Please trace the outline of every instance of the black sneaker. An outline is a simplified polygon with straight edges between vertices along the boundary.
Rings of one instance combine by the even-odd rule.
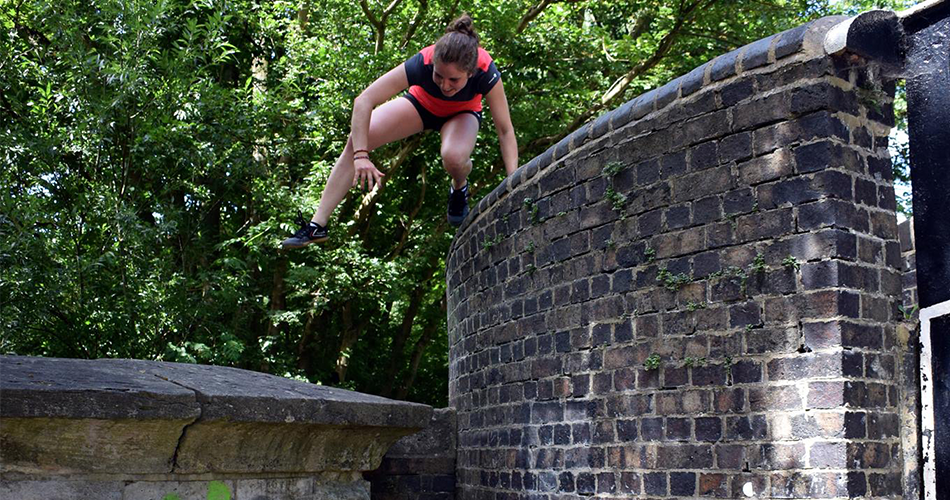
[[[450,224],[456,227],[460,226],[469,212],[468,197],[468,183],[462,189],[454,189],[450,187],[447,216]]]
[[[312,221],[305,221],[299,212],[297,222],[301,227],[295,232],[293,236],[284,240],[281,244],[282,248],[286,249],[303,247],[313,243],[322,243],[328,239],[328,229]]]

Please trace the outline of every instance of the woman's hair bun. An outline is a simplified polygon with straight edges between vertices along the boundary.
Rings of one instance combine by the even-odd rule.
[[[446,29],[446,33],[452,33],[454,32],[464,34],[473,37],[477,40],[478,36],[474,27],[472,18],[468,14],[464,14],[449,23]]]

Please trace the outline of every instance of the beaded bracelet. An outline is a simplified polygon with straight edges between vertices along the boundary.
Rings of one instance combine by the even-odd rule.
[[[365,149],[358,149],[354,151],[354,154],[361,153],[369,153],[369,151]]]
[[[361,156],[354,156],[354,161],[362,159],[365,159],[369,160],[369,156],[368,155],[365,155]]]

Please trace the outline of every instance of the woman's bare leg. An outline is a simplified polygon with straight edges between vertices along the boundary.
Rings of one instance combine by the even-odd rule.
[[[464,187],[468,176],[472,169],[471,154],[475,146],[479,124],[477,118],[469,113],[462,113],[451,118],[441,129],[441,154],[444,167],[453,180],[453,187],[457,189]]]
[[[372,150],[384,145],[423,131],[423,125],[418,113],[410,101],[401,97],[390,101],[374,109],[371,116],[368,134],[368,148]],[[353,157],[354,152],[351,140],[348,139],[345,148],[332,170],[319,202],[317,210],[311,220],[325,227],[333,211],[345,198],[353,183],[355,171]]]

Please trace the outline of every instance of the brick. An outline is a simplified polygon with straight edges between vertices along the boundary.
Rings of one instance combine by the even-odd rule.
[[[710,195],[724,192],[735,185],[735,181],[732,176],[730,167],[726,165],[713,168],[707,170],[686,175],[674,180],[673,201],[678,202],[696,200]]]
[[[841,406],[845,403],[845,386],[843,382],[810,382],[808,385],[808,397],[807,404],[808,408],[817,408],[821,409],[830,408],[837,408]]]
[[[790,174],[794,171],[794,158],[790,152],[786,149],[780,149],[769,154],[752,159],[739,165],[739,180],[741,184],[754,185],[781,178]]]
[[[869,439],[883,439],[899,437],[900,433],[900,419],[899,415],[891,413],[875,413],[868,414],[867,429],[867,435]]]
[[[646,441],[658,441],[662,439],[663,435],[663,418],[643,418],[641,421],[641,438]]]
[[[761,320],[760,308],[758,302],[750,301],[745,303],[729,307],[729,326],[734,328],[739,327],[743,328],[749,325],[756,325],[760,324]]]
[[[856,246],[857,240],[856,235],[836,230],[822,230],[822,231],[794,236],[789,242],[789,254],[800,261],[810,261],[825,258],[842,258],[850,260],[854,259],[857,254]]]
[[[849,199],[852,194],[851,178],[845,174],[833,171],[825,171],[817,174],[813,177],[796,177],[758,186],[756,192],[760,208],[769,209],[779,206],[797,205],[827,197]]]
[[[886,497],[895,495],[900,496],[902,493],[902,486],[901,475],[898,473],[872,473],[868,475],[868,481],[870,488],[871,494],[875,496]]]
[[[844,473],[838,472],[814,473],[792,472],[781,474],[771,474],[771,498],[833,498],[849,496],[849,488]]]
[[[717,417],[700,417],[695,419],[695,438],[699,441],[708,441],[712,442],[717,441],[722,438],[722,420]]]
[[[640,474],[633,472],[622,472],[620,476],[621,477],[620,484],[620,492],[626,494],[639,494],[641,481],[640,478]]]
[[[595,493],[596,489],[596,482],[594,474],[583,472],[576,475],[576,490],[578,494],[587,494],[587,495]]]
[[[605,472],[596,474],[597,490],[598,493],[614,493],[616,490],[616,479],[614,474],[609,472]]]
[[[700,473],[698,481],[698,492],[699,496],[724,498],[728,496],[728,475],[724,474],[716,474]]]
[[[668,229],[679,229],[690,225],[691,221],[691,209],[688,204],[668,208],[665,212],[665,217]]]
[[[719,365],[710,365],[708,366],[696,366],[691,369],[692,375],[692,383],[696,386],[724,385],[726,380],[726,372],[723,366]]]
[[[722,106],[727,108],[745,100],[754,95],[754,79],[749,78],[736,81],[728,84],[719,90]]]
[[[785,385],[781,386],[763,386],[749,388],[749,406],[752,411],[794,410],[803,408],[803,402],[798,387],[793,385]]]
[[[892,213],[881,211],[874,211],[870,213],[871,234],[879,238],[886,240],[897,240],[898,236],[897,231],[896,216]]]
[[[859,305],[858,294],[846,291],[826,290],[797,295],[793,297],[793,304],[798,318],[809,318],[816,319],[837,316],[846,316],[850,318],[859,318]]]
[[[854,347],[874,349],[880,349],[883,345],[883,327],[876,325],[866,325],[848,322],[841,322],[841,344],[845,347]]]
[[[778,60],[801,50],[806,32],[811,23],[799,26],[776,35],[777,39],[774,46],[775,59]]]
[[[659,159],[661,174],[660,179],[666,179],[672,177],[678,176],[686,172],[687,168],[687,152],[685,151],[668,154]]]
[[[725,439],[730,440],[744,440],[765,439],[767,432],[767,425],[765,417],[761,415],[728,417],[727,416],[725,428]]]
[[[751,383],[760,382],[762,379],[762,368],[761,363],[751,360],[741,360],[732,365],[732,375],[734,383]]]
[[[635,169],[636,175],[636,182],[641,185],[649,185],[660,179],[660,167],[659,160],[653,159],[638,164]]]
[[[644,492],[648,495],[666,496],[668,490],[667,473],[648,473],[643,475],[643,482]]]
[[[838,321],[830,321],[826,322],[817,322],[805,323],[802,325],[805,344],[806,348],[810,350],[818,350],[841,346],[842,344],[842,323]]]
[[[792,144],[799,144],[816,139],[830,139],[837,138],[846,143],[850,138],[850,132],[847,126],[827,111],[820,111],[792,120],[778,123],[753,131],[753,150],[755,155],[761,155]]]
[[[710,75],[711,81],[718,81],[736,75],[736,65],[740,55],[741,49],[737,49],[720,56],[713,60]]]
[[[728,110],[721,110],[708,113],[692,118],[686,117],[686,121],[680,126],[674,129],[674,134],[668,147],[671,149],[678,149],[684,146],[693,145],[719,137],[727,133],[729,129],[728,124],[731,118]]]
[[[639,96],[631,101],[630,102],[631,105],[625,118],[628,122],[633,120],[637,120],[645,116],[653,110],[653,92],[649,92]],[[619,123],[624,120],[615,118],[615,122]]]
[[[854,192],[855,202],[872,207],[877,207],[877,186],[875,183],[859,178],[855,179]]]
[[[798,215],[798,227],[802,230],[809,230],[824,227],[834,227],[853,230],[865,233],[869,231],[870,225],[870,216],[868,212],[849,203],[836,200],[824,200],[816,203],[811,203],[800,207]]]
[[[554,147],[554,154],[551,160],[557,160],[567,155],[570,151],[571,136],[566,136],[556,143]],[[490,202],[494,205],[494,201],[497,201],[497,198]]]
[[[716,195],[701,199],[693,203],[693,222],[696,224],[702,224],[714,221],[722,218],[721,199]]]
[[[739,217],[736,230],[736,238],[740,241],[744,242],[776,237],[786,233],[791,232],[793,225],[793,214],[791,208],[780,209],[765,211]]]
[[[835,377],[841,375],[841,356],[836,354],[800,354],[791,358],[777,358],[768,362],[767,367],[769,381],[792,380],[811,380],[819,378]]]
[[[801,173],[809,173],[830,168],[839,168],[854,163],[846,163],[847,158],[846,149],[836,142],[829,140],[823,140],[800,146],[795,147],[793,151],[796,167],[796,172]],[[854,161],[852,156],[850,161]]]
[[[609,131],[610,120],[612,116],[610,112],[601,115],[592,123],[590,135],[591,139],[596,139],[602,136]],[[551,161],[543,161],[543,158],[541,164],[547,164]]]
[[[815,438],[819,437],[826,438],[844,438],[845,424],[844,414],[833,412],[817,412],[812,411],[805,413],[791,416],[789,420],[789,433],[786,439],[792,438],[803,439]]]
[[[725,193],[723,197],[723,212],[728,215],[750,212],[755,204],[755,200],[753,190],[748,188],[742,188]]]
[[[779,443],[773,444],[771,443],[758,446],[758,456],[756,461],[756,466],[770,470],[781,470],[796,469],[804,467],[805,463],[805,445],[800,443],[790,444]]]
[[[748,45],[744,48],[740,61],[741,66],[743,71],[747,71],[764,65],[768,63],[770,49],[777,36],[773,35],[759,40]]]
[[[857,103],[853,93],[848,93],[826,81],[797,88],[792,91],[791,100],[791,111],[795,114],[804,114],[823,109],[846,112],[853,115],[858,115]]]
[[[681,95],[685,97],[697,91],[703,86],[705,71],[709,66],[709,62],[696,68],[680,78],[681,82]]]
[[[698,145],[690,150],[689,155],[689,171],[695,171],[705,170],[719,164],[718,142],[710,141]]]
[[[656,462],[658,468],[671,469],[686,469],[708,468],[713,466],[713,460],[712,447],[709,445],[659,445],[656,450],[657,455]]]
[[[676,496],[693,496],[696,490],[696,474],[692,472],[670,472],[670,494]]]
[[[892,465],[892,459],[890,446],[886,444],[869,442],[861,443],[852,442],[847,444],[847,460],[851,467],[859,469],[879,469],[886,468]]]
[[[757,99],[740,103],[733,108],[733,121],[732,128],[736,131],[746,130],[759,127],[787,118],[790,114],[790,100],[787,92],[779,92]]]
[[[669,182],[660,182],[652,185],[629,194],[626,207],[626,214],[631,215],[653,210],[668,204],[671,197],[671,188]],[[613,210],[612,206],[605,202],[603,205],[608,212],[601,215],[600,224],[614,220],[619,217],[619,213]]]
[[[890,157],[867,156],[868,174],[878,181],[893,181],[893,166]]]
[[[671,417],[666,419],[666,439],[672,441],[686,441],[690,439],[691,435],[690,419],[686,418],[675,418]]]
[[[563,406],[558,403],[533,403],[531,406],[531,423],[536,423],[559,422],[563,420],[564,412]]]

